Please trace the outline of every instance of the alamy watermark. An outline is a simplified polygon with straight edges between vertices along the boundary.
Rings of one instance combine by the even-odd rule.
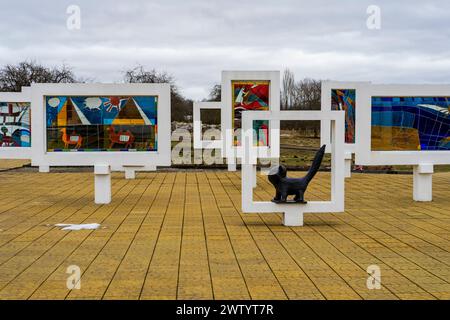
[[[381,9],[379,6],[375,5],[371,5],[367,8],[366,12],[368,15],[368,17],[366,21],[366,25],[369,30],[380,30],[381,28]]]
[[[366,284],[368,289],[371,290],[377,289],[377,290],[381,289],[381,270],[379,266],[377,265],[369,265],[367,269],[368,276]]]
[[[66,12],[68,15],[66,22],[67,29],[71,31],[76,30],[80,30],[81,28],[81,10],[79,6],[77,5],[71,5],[67,7]]]
[[[71,290],[76,289],[78,290],[81,289],[81,270],[79,266],[75,265],[71,265],[67,267],[66,272],[69,276],[66,281],[66,285],[67,289]]]

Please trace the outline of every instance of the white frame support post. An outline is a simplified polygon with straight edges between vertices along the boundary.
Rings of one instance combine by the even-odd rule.
[[[135,179],[136,175],[136,171],[134,167],[130,167],[126,166],[124,167],[125,175],[125,179]]]
[[[136,172],[141,171],[157,171],[157,167],[152,165],[123,165],[121,166],[112,166],[111,169],[112,172],[124,172],[125,179],[132,180],[136,178]]]
[[[349,178],[351,177],[352,167],[353,162],[352,159],[352,153],[348,151],[345,151],[345,178]]]
[[[340,111],[251,111],[243,113],[242,140],[243,153],[242,164],[242,211],[245,213],[266,213],[283,212],[283,224],[286,226],[303,226],[303,217],[304,213],[336,212],[343,212],[345,200],[344,155],[344,135],[345,131],[344,118],[344,113]],[[332,141],[329,146],[332,154],[331,167],[331,201],[310,201],[305,204],[298,204],[288,203],[280,204],[267,201],[253,201],[253,191],[255,171],[256,165],[258,158],[264,158],[259,151],[258,148],[253,146],[253,129],[252,124],[254,120],[269,120],[278,122],[278,127],[280,121],[291,120],[310,120],[331,121],[331,126]],[[270,129],[275,131],[279,137],[279,129]]]
[[[39,165],[38,168],[39,173],[49,173],[50,171],[50,166],[46,165]]]
[[[413,197],[414,201],[423,202],[428,202],[432,201],[432,174],[434,173],[434,169],[433,165],[429,164],[422,164],[413,166]]]
[[[97,164],[94,166],[95,182],[95,204],[109,204],[111,201],[111,167],[107,164]]]
[[[156,170],[156,166],[171,166],[171,143],[170,84],[32,84],[31,89],[31,100],[33,108],[32,123],[32,142],[31,153],[33,166],[39,166],[40,172],[48,172],[50,166],[94,166],[94,171],[96,191],[96,203],[109,203],[111,199],[111,171],[126,171],[129,178],[133,178],[135,170]],[[51,152],[47,150],[47,137],[45,96],[158,96],[157,113],[157,121],[158,129],[157,136],[158,146],[156,151],[128,151],[124,152],[118,151],[66,152]]]

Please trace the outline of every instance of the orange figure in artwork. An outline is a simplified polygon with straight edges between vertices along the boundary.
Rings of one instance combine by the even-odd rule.
[[[114,127],[110,126],[107,130],[109,134],[109,138],[111,142],[109,148],[113,148],[114,144],[119,144],[124,145],[124,147],[128,149],[129,148],[133,145],[135,138],[134,136],[129,130],[125,131],[122,130],[116,133]]]
[[[74,131],[69,135],[67,134],[67,130],[68,129],[64,128],[60,130],[62,133],[62,140],[64,143],[65,150],[69,148],[69,145],[75,145],[75,149],[79,149],[81,146],[83,140],[82,136],[78,134]]]

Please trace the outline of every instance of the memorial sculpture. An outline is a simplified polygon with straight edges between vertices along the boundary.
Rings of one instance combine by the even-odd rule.
[[[282,165],[273,167],[268,174],[268,180],[272,183],[276,190],[276,195],[271,201],[275,203],[307,203],[304,199],[304,194],[309,184],[319,169],[323,159],[326,145],[323,145],[317,152],[307,174],[301,178],[287,178],[287,168]],[[288,201],[287,196],[294,195],[293,200]]]

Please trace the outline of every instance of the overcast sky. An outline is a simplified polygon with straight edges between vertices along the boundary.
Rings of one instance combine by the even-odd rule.
[[[189,98],[198,99],[206,98],[210,86],[220,82],[220,70],[283,70],[290,67],[297,79],[306,77],[337,80],[368,80],[385,83],[450,83],[450,1],[446,0],[326,0],[219,1],[209,0],[132,0],[128,1],[78,0],[27,0],[0,0],[0,65],[32,59],[49,66],[65,63],[72,66],[77,75],[98,82],[120,82],[125,69],[141,64],[147,67],[167,71],[174,75],[183,93]],[[81,11],[81,30],[69,30],[65,24],[69,16],[66,12],[68,5],[78,5]],[[369,30],[366,25],[368,15],[366,11],[369,5],[378,5],[381,9],[381,30]]]

